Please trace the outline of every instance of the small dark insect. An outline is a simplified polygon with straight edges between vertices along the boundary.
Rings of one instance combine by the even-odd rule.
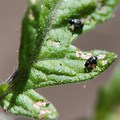
[[[3,108],[4,112],[8,112],[6,111],[8,110],[4,109]]]
[[[69,19],[69,21],[68,21],[71,26],[71,30],[77,30],[83,28],[83,24],[81,20],[79,19]]]
[[[62,63],[60,63],[60,66],[62,66]]]
[[[46,102],[46,106],[49,106],[50,103],[48,102]]]
[[[86,60],[85,67],[89,69],[94,69],[96,66],[98,58],[95,56],[90,57],[87,61]]]

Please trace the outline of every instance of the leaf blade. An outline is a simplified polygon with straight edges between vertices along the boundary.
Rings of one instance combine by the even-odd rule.
[[[24,90],[36,88],[40,87],[44,87],[48,86],[65,84],[72,83],[80,82],[84,81],[89,80],[95,77],[101,73],[109,67],[117,57],[116,54],[107,51],[95,50],[94,50],[90,52],[85,51],[87,52],[79,51],[78,50],[73,52],[73,51],[67,54],[68,55],[63,58],[59,59],[51,59],[39,60],[39,59],[34,62],[29,73],[28,78],[28,80],[25,84],[23,80],[24,80],[23,77],[19,80],[23,81],[21,83],[16,83],[17,84],[13,86],[16,88],[13,89],[21,89],[18,87],[18,84],[20,85],[19,86],[23,86],[24,84]],[[97,56],[98,58],[97,64],[95,69],[88,71],[85,66],[85,63],[90,56]],[[17,88],[16,87],[14,86],[17,86]]]
[[[14,93],[9,93],[2,101],[1,99],[1,104],[4,110],[8,112],[10,112],[16,115],[22,115],[36,119],[50,119],[52,120],[57,118],[58,116],[58,114],[54,106],[42,96],[37,93],[33,90],[29,90],[27,91],[26,91],[22,93],[18,93],[12,92]]]
[[[0,99],[3,98],[2,106],[9,111],[15,114],[20,114],[29,116],[35,118],[41,119],[43,118],[38,118],[38,114],[35,114],[33,109],[31,105],[33,101],[24,95],[28,92],[28,91],[34,88],[56,85],[78,82],[94,78],[109,67],[115,59],[116,55],[112,53],[105,51],[98,51],[98,50],[86,52],[81,51],[77,48],[71,45],[71,43],[77,37],[88,30],[89,30],[99,23],[104,21],[111,17],[113,9],[116,4],[116,0],[112,2],[106,1],[102,1],[105,6],[111,6],[111,9],[106,9],[105,14],[109,11],[111,13],[106,16],[100,14],[98,10],[97,14],[96,11],[99,7],[97,3],[100,1],[94,0],[77,0],[69,2],[69,4],[67,0],[58,1],[60,0],[44,0],[41,4],[39,0],[30,0],[30,4],[26,13],[23,21],[23,25],[21,41],[21,45],[19,57],[19,66],[17,74],[13,78],[12,80],[6,83],[6,86],[3,85],[0,89],[1,94]],[[81,12],[81,16],[77,16],[77,18],[83,19],[84,25],[83,29],[77,32],[70,30],[68,23],[68,18],[74,17],[75,19],[76,15],[74,14]],[[102,58],[97,63],[96,68],[91,71],[86,71],[85,64],[86,60],[92,55],[99,56],[102,54]],[[61,13],[65,15],[67,16],[55,16],[57,12],[57,8],[62,7],[63,4],[63,10],[68,14]],[[10,103],[9,98],[6,102],[7,96],[10,98],[13,96],[12,100],[14,108],[9,109],[8,107]],[[56,111],[54,107],[53,106],[51,110],[55,119],[57,116]],[[73,6],[72,11],[67,13],[66,7],[66,3],[68,3],[68,8]],[[89,18],[91,18],[94,17],[94,21],[90,20],[89,22]],[[108,57],[103,58],[104,54]],[[75,2],[75,6],[72,5],[73,2]],[[79,7],[78,3],[82,3]],[[89,11],[82,12],[87,9]],[[25,100],[29,100],[28,104]],[[14,106],[16,102],[18,106]],[[30,110],[33,110],[31,115]],[[63,66],[61,68],[61,61]],[[60,22],[56,22],[57,19]],[[48,115],[47,118],[51,118]],[[102,17],[103,19],[98,20]],[[19,91],[20,94],[16,93]],[[64,3],[61,5],[62,1]],[[22,106],[22,108],[18,107]],[[23,100],[25,103],[24,105]]]

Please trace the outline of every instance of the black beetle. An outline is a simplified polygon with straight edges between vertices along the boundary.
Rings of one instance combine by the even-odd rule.
[[[95,56],[90,57],[87,61],[86,60],[85,67],[89,69],[94,69],[96,66],[98,58]]]
[[[71,26],[73,25],[74,26],[74,30],[77,30],[83,28],[83,24],[81,20],[79,19],[69,19],[68,21]]]

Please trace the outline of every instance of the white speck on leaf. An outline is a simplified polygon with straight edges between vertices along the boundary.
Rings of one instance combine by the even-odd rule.
[[[107,60],[103,60],[102,63],[103,66],[107,64],[109,62]]]
[[[32,10],[29,11],[29,16],[28,16],[30,20],[34,20],[34,16]]]
[[[60,43],[58,42],[53,42],[53,45],[57,47],[60,47]]]
[[[47,102],[39,101],[37,103],[36,101],[33,105],[34,108],[37,109],[38,109],[42,106],[46,106],[47,104]]]
[[[103,59],[107,56],[104,54],[100,54],[96,57],[99,59]]]
[[[41,8],[43,8],[44,7],[42,3]]]
[[[39,117],[40,119],[44,118],[46,114],[50,114],[52,112],[48,110],[40,110]]]
[[[76,51],[76,57],[80,57],[81,51]]]
[[[88,59],[93,55],[90,53],[82,53],[80,57],[83,59]]]
[[[93,55],[90,53],[85,53],[81,51],[76,51],[76,57],[81,57],[83,59],[88,59]]]

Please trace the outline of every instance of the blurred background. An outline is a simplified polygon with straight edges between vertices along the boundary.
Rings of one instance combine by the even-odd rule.
[[[76,84],[71,84],[58,86],[50,87],[39,89],[37,89],[38,92],[45,97],[55,105],[58,110],[60,115],[59,120],[81,120],[80,118],[85,117],[83,116],[89,117],[92,112],[93,112],[97,96],[97,93],[100,86],[107,83],[109,79],[113,69],[118,62],[120,62],[120,58],[118,58],[111,67],[99,76],[96,78],[90,81],[82,83]],[[7,79],[12,72],[16,69],[18,62],[18,51],[20,43],[21,19],[22,20],[23,15],[27,6],[27,1],[25,0],[0,0],[0,81],[1,83]],[[113,18],[109,21],[98,26],[94,29],[89,32],[88,32],[80,37],[79,40],[75,41],[73,44],[80,48],[82,50],[100,49],[105,50],[112,51],[116,53],[120,56],[120,4],[116,9],[114,13]],[[0,120],[31,120],[26,118],[20,116],[16,116],[6,113],[0,107]]]

